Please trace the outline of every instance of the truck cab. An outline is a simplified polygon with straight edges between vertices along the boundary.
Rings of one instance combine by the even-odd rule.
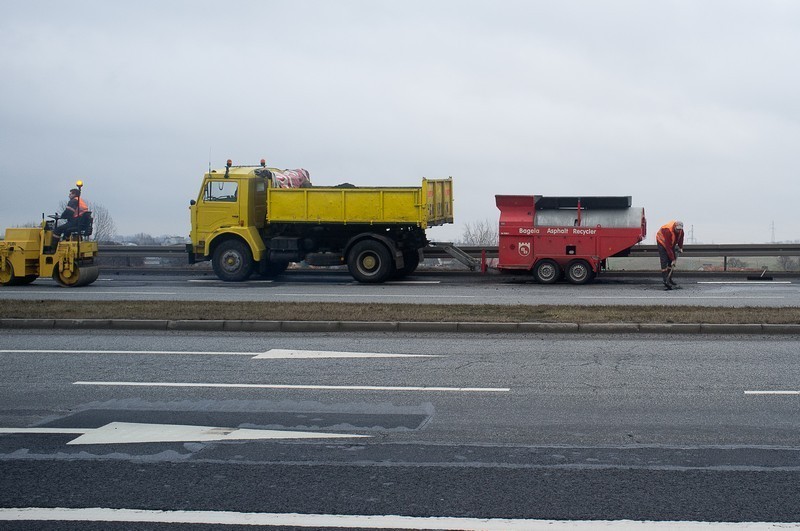
[[[214,269],[220,268],[229,275],[249,277],[253,270],[254,264],[261,260],[265,248],[259,231],[264,228],[265,220],[267,179],[253,175],[252,168],[227,166],[224,172],[213,170],[205,174],[198,196],[190,202],[191,232],[191,242],[188,246],[190,263],[213,258],[219,247],[225,242],[229,242],[225,247],[230,247],[230,242],[237,242],[235,246],[240,252],[219,257]],[[249,252],[244,253],[245,247]]]

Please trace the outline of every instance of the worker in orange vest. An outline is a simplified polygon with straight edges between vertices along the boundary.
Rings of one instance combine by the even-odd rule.
[[[59,219],[66,219],[67,222],[54,228],[53,233],[52,249],[55,249],[62,235],[67,235],[78,230],[81,221],[81,217],[88,211],[88,207],[85,201],[81,197],[81,192],[80,187],[83,184],[79,182],[79,187],[69,190],[69,199],[65,209]]]
[[[683,222],[679,221],[671,221],[661,227],[657,233],[656,238],[661,267],[662,278],[666,290],[670,290],[679,286],[672,279],[672,274],[676,265],[677,253],[683,252],[683,245],[684,237]]]

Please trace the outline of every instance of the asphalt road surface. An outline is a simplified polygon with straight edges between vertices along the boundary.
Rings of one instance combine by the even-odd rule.
[[[211,515],[253,513],[372,516],[401,515],[415,520],[374,520],[384,528],[435,526],[433,518],[493,519],[471,528],[533,528],[533,520],[600,521],[800,522],[800,372],[797,337],[496,335],[307,334],[136,333],[32,330],[2,332],[0,352],[0,529],[71,529],[75,522],[1,521],[11,508],[27,508],[38,516],[49,508],[89,509],[119,516],[121,510],[167,511],[147,514],[155,520],[189,513],[207,524],[186,527],[216,529]],[[168,529],[170,524],[96,523],[81,522],[80,529]]]
[[[317,272],[310,274],[292,272],[273,280],[254,279],[241,283],[225,283],[212,276],[110,275],[104,274],[92,285],[78,289],[62,288],[50,279],[43,278],[27,286],[0,288],[0,300],[136,300],[285,301],[370,302],[459,304],[489,304],[652,305],[696,305],[714,307],[800,307],[800,285],[796,277],[777,277],[773,280],[749,281],[746,276],[675,276],[683,289],[664,292],[658,275],[622,277],[617,276],[601,277],[595,282],[584,286],[575,286],[567,284],[538,285],[525,275],[435,274],[418,274],[403,280],[377,285],[360,284],[343,272]]]

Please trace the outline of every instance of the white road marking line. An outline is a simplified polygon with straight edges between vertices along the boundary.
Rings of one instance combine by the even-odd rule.
[[[157,291],[153,292],[133,291],[98,291],[94,290],[90,291],[82,290],[80,294],[82,299],[86,295],[103,295],[107,294],[126,295],[177,295],[177,292],[169,292]],[[15,294],[53,294],[58,292],[53,290],[43,291],[30,291],[26,289],[15,291]]]
[[[760,281],[698,281],[697,284],[756,284],[760,285],[781,284],[791,284],[791,281],[764,281],[758,280]]]
[[[145,355],[208,355],[231,356],[250,356],[254,359],[314,359],[337,358],[394,358],[417,357],[442,357],[438,355],[403,354],[385,353],[350,352],[273,349],[261,353],[247,352],[207,351],[154,351],[138,350],[134,351],[116,350],[73,350],[51,349],[0,349],[0,353],[17,354],[43,354],[47,353],[58,354],[122,354]]]
[[[772,391],[758,390],[752,390],[750,391],[744,391],[744,395],[800,395],[800,391],[786,390],[776,390]]]
[[[218,283],[222,285],[232,285],[228,283],[221,280],[215,279],[189,279],[188,282],[201,283]],[[267,283],[273,283],[273,280],[249,280],[245,282],[239,284]]]
[[[242,356],[252,356],[259,353],[245,352],[204,351],[143,351],[105,350],[70,350],[48,349],[6,349],[0,351],[0,353],[11,353],[34,354],[50,353],[59,354],[134,354],[139,355],[143,354],[164,355],[219,355]]]
[[[271,291],[270,295],[285,297],[347,297],[356,298],[360,297],[385,298],[414,298],[415,300],[419,299],[420,295],[406,294],[370,294],[366,293],[362,294],[322,294],[292,293],[272,293]],[[474,295],[425,295],[420,298],[426,298],[428,299],[435,298],[441,298],[445,299],[450,298],[474,298],[479,297]]]
[[[326,358],[382,358],[415,357],[441,357],[436,355],[402,354],[384,353],[350,352],[326,351],[300,350],[275,349],[271,349],[267,351],[256,355],[252,359],[303,359]]]
[[[0,428],[0,434],[20,434],[24,433],[37,434],[83,434],[87,432],[87,429],[83,428]]]
[[[68,445],[156,443],[172,442],[199,442],[243,440],[292,439],[361,438],[368,438],[368,435],[257,429],[245,429],[187,425],[113,422],[97,428],[0,428],[0,434],[80,434],[78,438],[68,441]]]
[[[384,282],[384,284],[397,285],[420,284],[440,284],[442,281],[433,281],[411,280],[405,281],[390,281]]]
[[[267,389],[314,390],[332,390],[341,391],[345,390],[368,391],[405,391],[438,392],[509,392],[510,388],[435,387],[417,386],[362,386],[309,385],[273,384],[243,384],[219,383],[171,382],[132,382],[110,381],[75,381],[73,385],[100,386],[156,387],[179,387],[196,388],[200,387],[215,388]]]
[[[572,297],[570,298],[583,299],[649,299],[678,299],[697,300],[701,299],[718,300],[734,299],[739,300],[745,299],[752,300],[770,300],[785,299],[785,296],[738,296],[734,295],[728,296],[679,296],[663,295],[641,296],[631,296],[622,295],[618,296],[582,296]]]
[[[800,529],[799,523],[762,522],[728,522],[597,520],[589,521],[451,517],[416,517],[392,515],[353,515],[274,513],[249,513],[225,511],[172,511],[137,509],[91,508],[50,508],[28,507],[24,508],[0,508],[0,521],[120,522],[178,524],[235,525],[369,529],[454,530],[475,531],[546,531],[611,529],[625,531],[692,531],[696,530],[709,531],[737,530],[746,531],[761,531],[781,529]]]

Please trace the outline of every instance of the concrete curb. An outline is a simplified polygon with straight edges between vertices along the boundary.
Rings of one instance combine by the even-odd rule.
[[[129,319],[0,319],[0,328],[9,329],[95,329],[258,332],[399,332],[422,333],[516,333],[528,334],[549,333],[597,333],[620,334],[644,333],[655,334],[735,334],[800,335],[800,324],[727,324],[673,323],[539,323],[535,322],[509,323],[455,322],[305,321],[208,320],[151,320]]]

